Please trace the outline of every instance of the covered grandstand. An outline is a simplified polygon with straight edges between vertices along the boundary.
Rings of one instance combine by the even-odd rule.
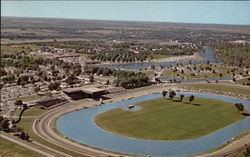
[[[100,98],[105,99],[107,99],[107,97],[105,97],[105,95],[117,92],[119,92],[124,90],[126,90],[120,87],[105,88],[97,87],[93,87],[85,88],[81,87],[79,88],[71,88],[63,90],[64,93],[73,100],[77,100],[81,99],[88,98],[96,100],[99,100]]]

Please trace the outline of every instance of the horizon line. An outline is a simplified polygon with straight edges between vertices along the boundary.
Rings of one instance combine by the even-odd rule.
[[[190,24],[207,25],[225,25],[229,26],[227,25],[236,26],[250,26],[250,24],[232,24],[216,23],[201,23],[185,22],[179,22],[163,21],[153,21],[137,20],[120,20],[104,19],[89,19],[77,18],[73,18],[57,17],[42,17],[26,16],[1,16],[2,19],[2,17],[19,18],[34,18],[47,19],[51,19],[72,20],[89,21],[103,21],[120,22],[127,22],[144,23],[165,23],[182,24]]]

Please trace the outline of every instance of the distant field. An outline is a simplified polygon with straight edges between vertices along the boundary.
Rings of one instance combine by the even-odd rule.
[[[202,89],[207,89],[217,91],[230,92],[242,94],[249,95],[250,97],[250,89],[243,88],[239,87],[229,86],[224,85],[208,84],[186,84],[184,85],[180,85],[180,87],[186,87]]]
[[[228,102],[211,99],[201,98],[195,98],[195,102],[191,103],[188,102],[188,98],[184,99],[184,102],[172,102],[171,100],[167,100],[163,98],[160,98],[152,100],[138,103],[134,104],[143,107],[143,109],[136,111],[126,111],[122,109],[116,109],[102,113],[96,116],[95,121],[98,126],[108,131],[125,136],[131,137],[139,139],[160,140],[180,140],[197,138],[208,134],[222,128],[227,126],[235,122],[244,118],[245,117],[238,112],[233,104]],[[179,98],[174,99],[179,101]]]
[[[9,141],[5,139],[0,137],[0,156],[3,157],[44,157],[44,156],[38,153],[28,149],[19,145]]]

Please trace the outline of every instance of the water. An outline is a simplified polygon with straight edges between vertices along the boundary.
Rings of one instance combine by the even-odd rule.
[[[206,46],[204,46],[202,52],[200,52],[200,56],[204,59],[200,61],[182,62],[157,62],[139,63],[132,63],[124,64],[106,65],[100,65],[100,67],[102,67],[112,69],[127,69],[138,70],[147,68],[152,65],[159,66],[167,67],[176,65],[182,63],[183,65],[192,64],[206,64],[208,60],[211,63],[220,63],[221,61],[215,58],[213,50]]]
[[[177,141],[165,141],[143,140],[136,139],[122,136],[111,133],[104,130],[96,126],[94,119],[96,115],[109,110],[116,108],[125,107],[129,105],[137,102],[149,100],[157,98],[163,96],[160,94],[154,94],[135,98],[105,105],[72,112],[65,115],[59,118],[56,123],[58,130],[66,136],[74,140],[84,144],[103,149],[111,151],[129,154],[140,154],[158,156],[182,156],[191,155],[207,151],[211,149],[219,146],[225,143],[232,138],[237,136],[246,131],[250,129],[250,117],[246,117],[245,119],[230,125],[224,128],[217,131],[196,139]],[[194,93],[185,93],[186,97],[192,94],[196,97],[202,97],[215,99],[222,100],[234,103],[238,102],[244,104],[246,109],[250,110],[250,101],[246,101],[228,97],[223,96],[211,95],[200,94]]]

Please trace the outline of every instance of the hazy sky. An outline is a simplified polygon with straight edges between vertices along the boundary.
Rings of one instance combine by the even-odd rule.
[[[86,19],[109,20],[141,21],[153,21],[174,22],[197,23],[207,23],[230,24],[250,25],[250,1],[216,1],[212,2],[206,1],[134,1],[26,1],[21,0],[17,1],[2,1],[1,12],[2,16],[36,17],[46,17],[67,18]]]

